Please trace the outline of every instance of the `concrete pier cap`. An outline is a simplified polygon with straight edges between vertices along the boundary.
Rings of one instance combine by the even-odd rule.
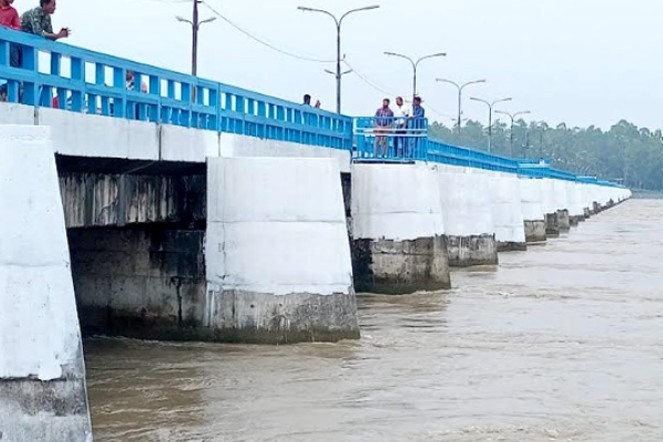
[[[334,159],[290,158],[209,158],[208,163],[208,220],[205,257],[208,287],[207,322],[217,340],[257,343],[292,343],[304,341],[332,341],[359,337],[359,331],[349,243],[338,163]]]
[[[519,181],[516,175],[504,173],[493,173],[490,179],[492,199],[492,210],[498,247],[498,251],[521,251],[526,250],[526,242],[522,204]]]
[[[438,167],[438,181],[440,189],[440,196],[449,253],[449,264],[453,267],[466,267],[482,265],[496,265],[498,262],[497,245],[495,237],[490,198],[490,187],[487,174],[472,173],[469,168],[451,167]]]
[[[546,224],[542,183],[542,179],[537,179],[521,177],[519,181],[526,240],[528,244],[544,243],[547,239],[546,234]]]
[[[6,209],[0,218],[0,323],[0,439],[10,441],[91,441],[92,437],[85,382],[85,371],[62,203],[49,128],[44,127],[4,125],[0,131],[0,205]]]
[[[450,285],[447,245],[436,168],[423,164],[395,164],[355,163],[352,167],[352,200],[353,264],[356,291],[389,294],[401,294],[448,289]]]

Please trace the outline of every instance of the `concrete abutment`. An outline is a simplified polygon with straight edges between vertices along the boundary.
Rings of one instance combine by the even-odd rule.
[[[0,136],[0,206],[8,208],[0,219],[0,308],[0,432],[1,439],[15,442],[50,441],[88,442],[92,440],[85,381],[85,371],[67,243],[64,216],[50,134],[48,128],[4,125]]]

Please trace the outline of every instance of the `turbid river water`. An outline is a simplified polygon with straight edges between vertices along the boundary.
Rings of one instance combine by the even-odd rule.
[[[362,340],[354,342],[273,347],[154,343],[96,338],[85,342],[89,391],[96,441],[663,441],[663,201],[634,200],[594,217],[566,236],[525,253],[504,254],[499,268],[453,273],[454,290],[443,293],[395,297],[364,295],[359,297]]]

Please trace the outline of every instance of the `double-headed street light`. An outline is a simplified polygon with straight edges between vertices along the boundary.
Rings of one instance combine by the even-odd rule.
[[[198,57],[198,35],[200,28],[203,24],[209,23],[215,21],[217,17],[212,17],[201,21],[199,18],[199,5],[203,0],[193,0],[193,7],[192,20],[189,20],[177,15],[176,19],[180,22],[186,23],[190,25],[192,29],[192,36],[191,73],[193,76],[197,76]]]
[[[413,101],[417,94],[417,73],[418,65],[423,61],[427,59],[439,57],[444,57],[448,54],[444,53],[438,53],[427,55],[415,60],[408,56],[402,54],[391,52],[384,52],[385,55],[397,57],[402,58],[407,60],[411,63],[413,70]]]
[[[524,115],[531,114],[531,111],[522,111],[514,113],[513,114],[505,111],[496,110],[495,113],[505,115],[509,117],[511,121],[510,132],[510,153],[511,157],[514,157],[514,123],[517,117]]]
[[[457,124],[458,136],[460,137],[461,133],[462,113],[462,93],[465,87],[476,84],[486,83],[488,81],[484,79],[463,83],[465,84],[460,84],[451,80],[438,78],[436,81],[445,83],[450,84],[454,86],[458,89],[458,113]]]
[[[497,100],[490,102],[486,100],[480,99],[475,97],[471,97],[470,100],[476,101],[487,105],[489,110],[489,123],[488,130],[489,128],[488,147],[489,154],[492,150],[492,123],[493,109],[495,105],[499,103],[512,101],[512,98],[505,98]]]
[[[336,24],[337,34],[337,46],[336,69],[336,73],[331,72],[336,77],[336,103],[337,113],[341,114],[341,82],[342,76],[351,72],[352,71],[341,72],[341,63],[342,59],[341,54],[341,28],[344,19],[351,14],[358,12],[372,10],[380,8],[380,5],[373,5],[347,11],[338,18],[330,12],[325,10],[314,8],[299,6],[298,9],[305,12],[315,12],[324,14],[332,18]]]

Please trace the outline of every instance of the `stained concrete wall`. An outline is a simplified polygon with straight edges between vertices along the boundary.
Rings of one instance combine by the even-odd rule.
[[[339,168],[335,159],[290,158],[235,158],[231,159],[210,159],[208,165],[208,209],[206,251],[206,272],[208,284],[207,323],[220,340],[266,343],[280,343],[306,341],[333,341],[345,338],[357,338],[359,333],[349,245]]]
[[[354,164],[352,170],[353,265],[357,290],[391,294],[404,294],[422,290],[434,290],[450,288],[447,247],[436,171],[428,166],[419,164]]]
[[[112,226],[120,227],[132,224],[161,223],[172,223],[183,224],[205,221],[205,175],[138,175],[91,173],[65,172],[60,174],[60,185],[65,211],[66,224],[68,228]]]
[[[453,267],[466,267],[478,265],[493,265],[498,263],[497,249],[490,203],[485,200],[485,194],[489,192],[488,176],[481,174],[473,174],[466,168],[438,166],[438,181],[440,188],[440,202],[443,215],[449,255],[449,264]]]
[[[0,322],[0,433],[5,441],[83,441],[92,440],[85,385],[85,371],[70,266],[63,212],[54,157],[48,128],[4,125],[0,133],[0,206],[6,208],[0,218]]]
[[[118,229],[70,229],[68,233],[76,295],[82,326],[85,334],[100,334],[152,339],[183,340],[187,339],[206,340],[211,338],[205,325],[206,287],[203,246],[204,242],[204,230],[175,230],[153,225],[148,228]]]

